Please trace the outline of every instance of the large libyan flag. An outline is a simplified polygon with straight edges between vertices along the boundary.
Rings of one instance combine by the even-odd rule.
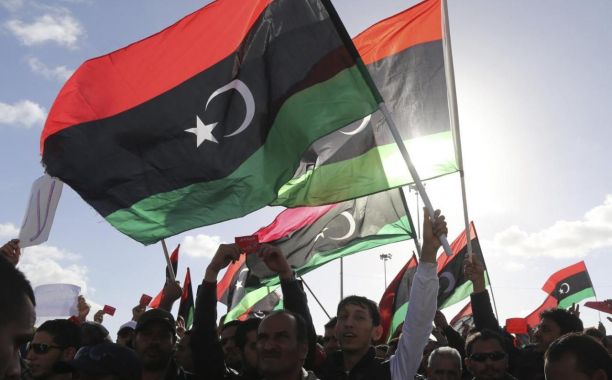
[[[83,63],[63,87],[53,105],[41,136],[42,159],[48,173],[68,184],[118,230],[145,244],[197,227],[242,216],[273,202],[281,186],[292,178],[303,152],[316,140],[373,112],[381,99],[364,76],[367,72],[328,0],[217,0],[152,36],[111,53]]]
[[[387,244],[412,239],[413,233],[412,222],[404,206],[401,189],[395,189],[365,197],[330,205],[289,209],[280,213],[272,223],[256,232],[260,242],[265,242],[279,246],[298,276],[305,274],[335,259]],[[271,272],[256,255],[241,255],[240,260],[229,266],[224,278],[220,281],[217,290],[218,299],[227,304],[230,309],[226,321],[237,318],[251,310],[256,303],[278,288],[279,280],[275,273]]]
[[[353,40],[373,80],[389,108],[421,179],[428,179],[458,171],[450,122],[443,48],[441,0],[427,0],[372,26],[357,36]],[[282,187],[274,204],[283,205],[289,207],[330,203],[408,184],[413,182],[402,157],[381,114],[376,112],[316,141],[303,156],[300,165],[293,178]]]

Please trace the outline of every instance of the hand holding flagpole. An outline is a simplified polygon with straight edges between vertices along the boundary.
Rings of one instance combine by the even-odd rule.
[[[390,130],[394,138],[407,166],[416,187],[423,200],[424,204],[428,211],[431,219],[434,214],[434,209],[418,174],[412,163],[411,159],[404,143],[385,103],[383,102],[379,104],[379,108],[383,114]],[[452,256],[452,251],[448,242],[446,235],[442,235],[438,237],[444,250],[448,256]]]

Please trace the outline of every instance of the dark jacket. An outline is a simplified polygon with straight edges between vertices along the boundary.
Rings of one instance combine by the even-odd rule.
[[[262,377],[242,375],[225,365],[224,356],[216,327],[217,314],[216,310],[217,304],[216,294],[217,284],[204,281],[198,289],[196,300],[194,319],[190,343],[196,375],[199,380],[219,380],[224,379],[257,380]],[[309,352],[305,365],[306,369],[313,361],[316,344],[316,334],[310,313],[308,308],[306,295],[301,286],[301,282],[297,280],[281,281],[281,286],[285,309],[301,315],[305,320],[308,326]]]
[[[512,336],[506,332],[500,326],[493,312],[488,292],[486,291],[471,294],[472,307],[474,322],[476,330],[487,329],[498,332],[507,338],[506,350],[509,356],[509,373],[521,380],[545,380],[543,354],[534,350],[530,347],[522,348],[515,347],[512,342]]]
[[[341,351],[336,352],[329,356],[323,364],[320,370],[317,374],[321,380],[391,380],[390,364],[388,360],[384,361],[375,357],[375,349],[371,346],[369,350],[348,374],[345,370],[344,365],[343,356]]]

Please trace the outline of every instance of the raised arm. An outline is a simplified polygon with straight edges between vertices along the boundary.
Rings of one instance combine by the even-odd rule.
[[[427,343],[430,333],[437,306],[437,296],[439,285],[437,275],[436,252],[440,246],[440,242],[437,236],[448,233],[444,216],[437,209],[432,220],[425,209],[423,227],[423,244],[420,261],[412,283],[409,300],[409,305],[402,332],[395,355],[390,359],[391,378],[395,380],[413,379],[418,369],[424,349]]]
[[[471,262],[469,258],[464,261],[464,272],[467,278],[473,282],[473,291],[471,295],[471,299],[475,328],[479,331],[483,329],[487,329],[495,331],[500,331],[501,329],[492,309],[491,303],[485,282],[484,267],[477,257],[473,256]]]

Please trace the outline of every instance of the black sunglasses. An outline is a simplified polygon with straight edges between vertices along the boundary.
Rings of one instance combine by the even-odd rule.
[[[503,352],[492,352],[488,353],[480,353],[472,354],[469,358],[472,360],[479,362],[484,362],[488,359],[492,360],[493,361],[498,361],[504,359],[507,355]]]
[[[26,346],[26,352],[32,351],[37,354],[44,354],[48,353],[51,349],[63,349],[64,347],[42,343],[35,343],[29,342]]]

